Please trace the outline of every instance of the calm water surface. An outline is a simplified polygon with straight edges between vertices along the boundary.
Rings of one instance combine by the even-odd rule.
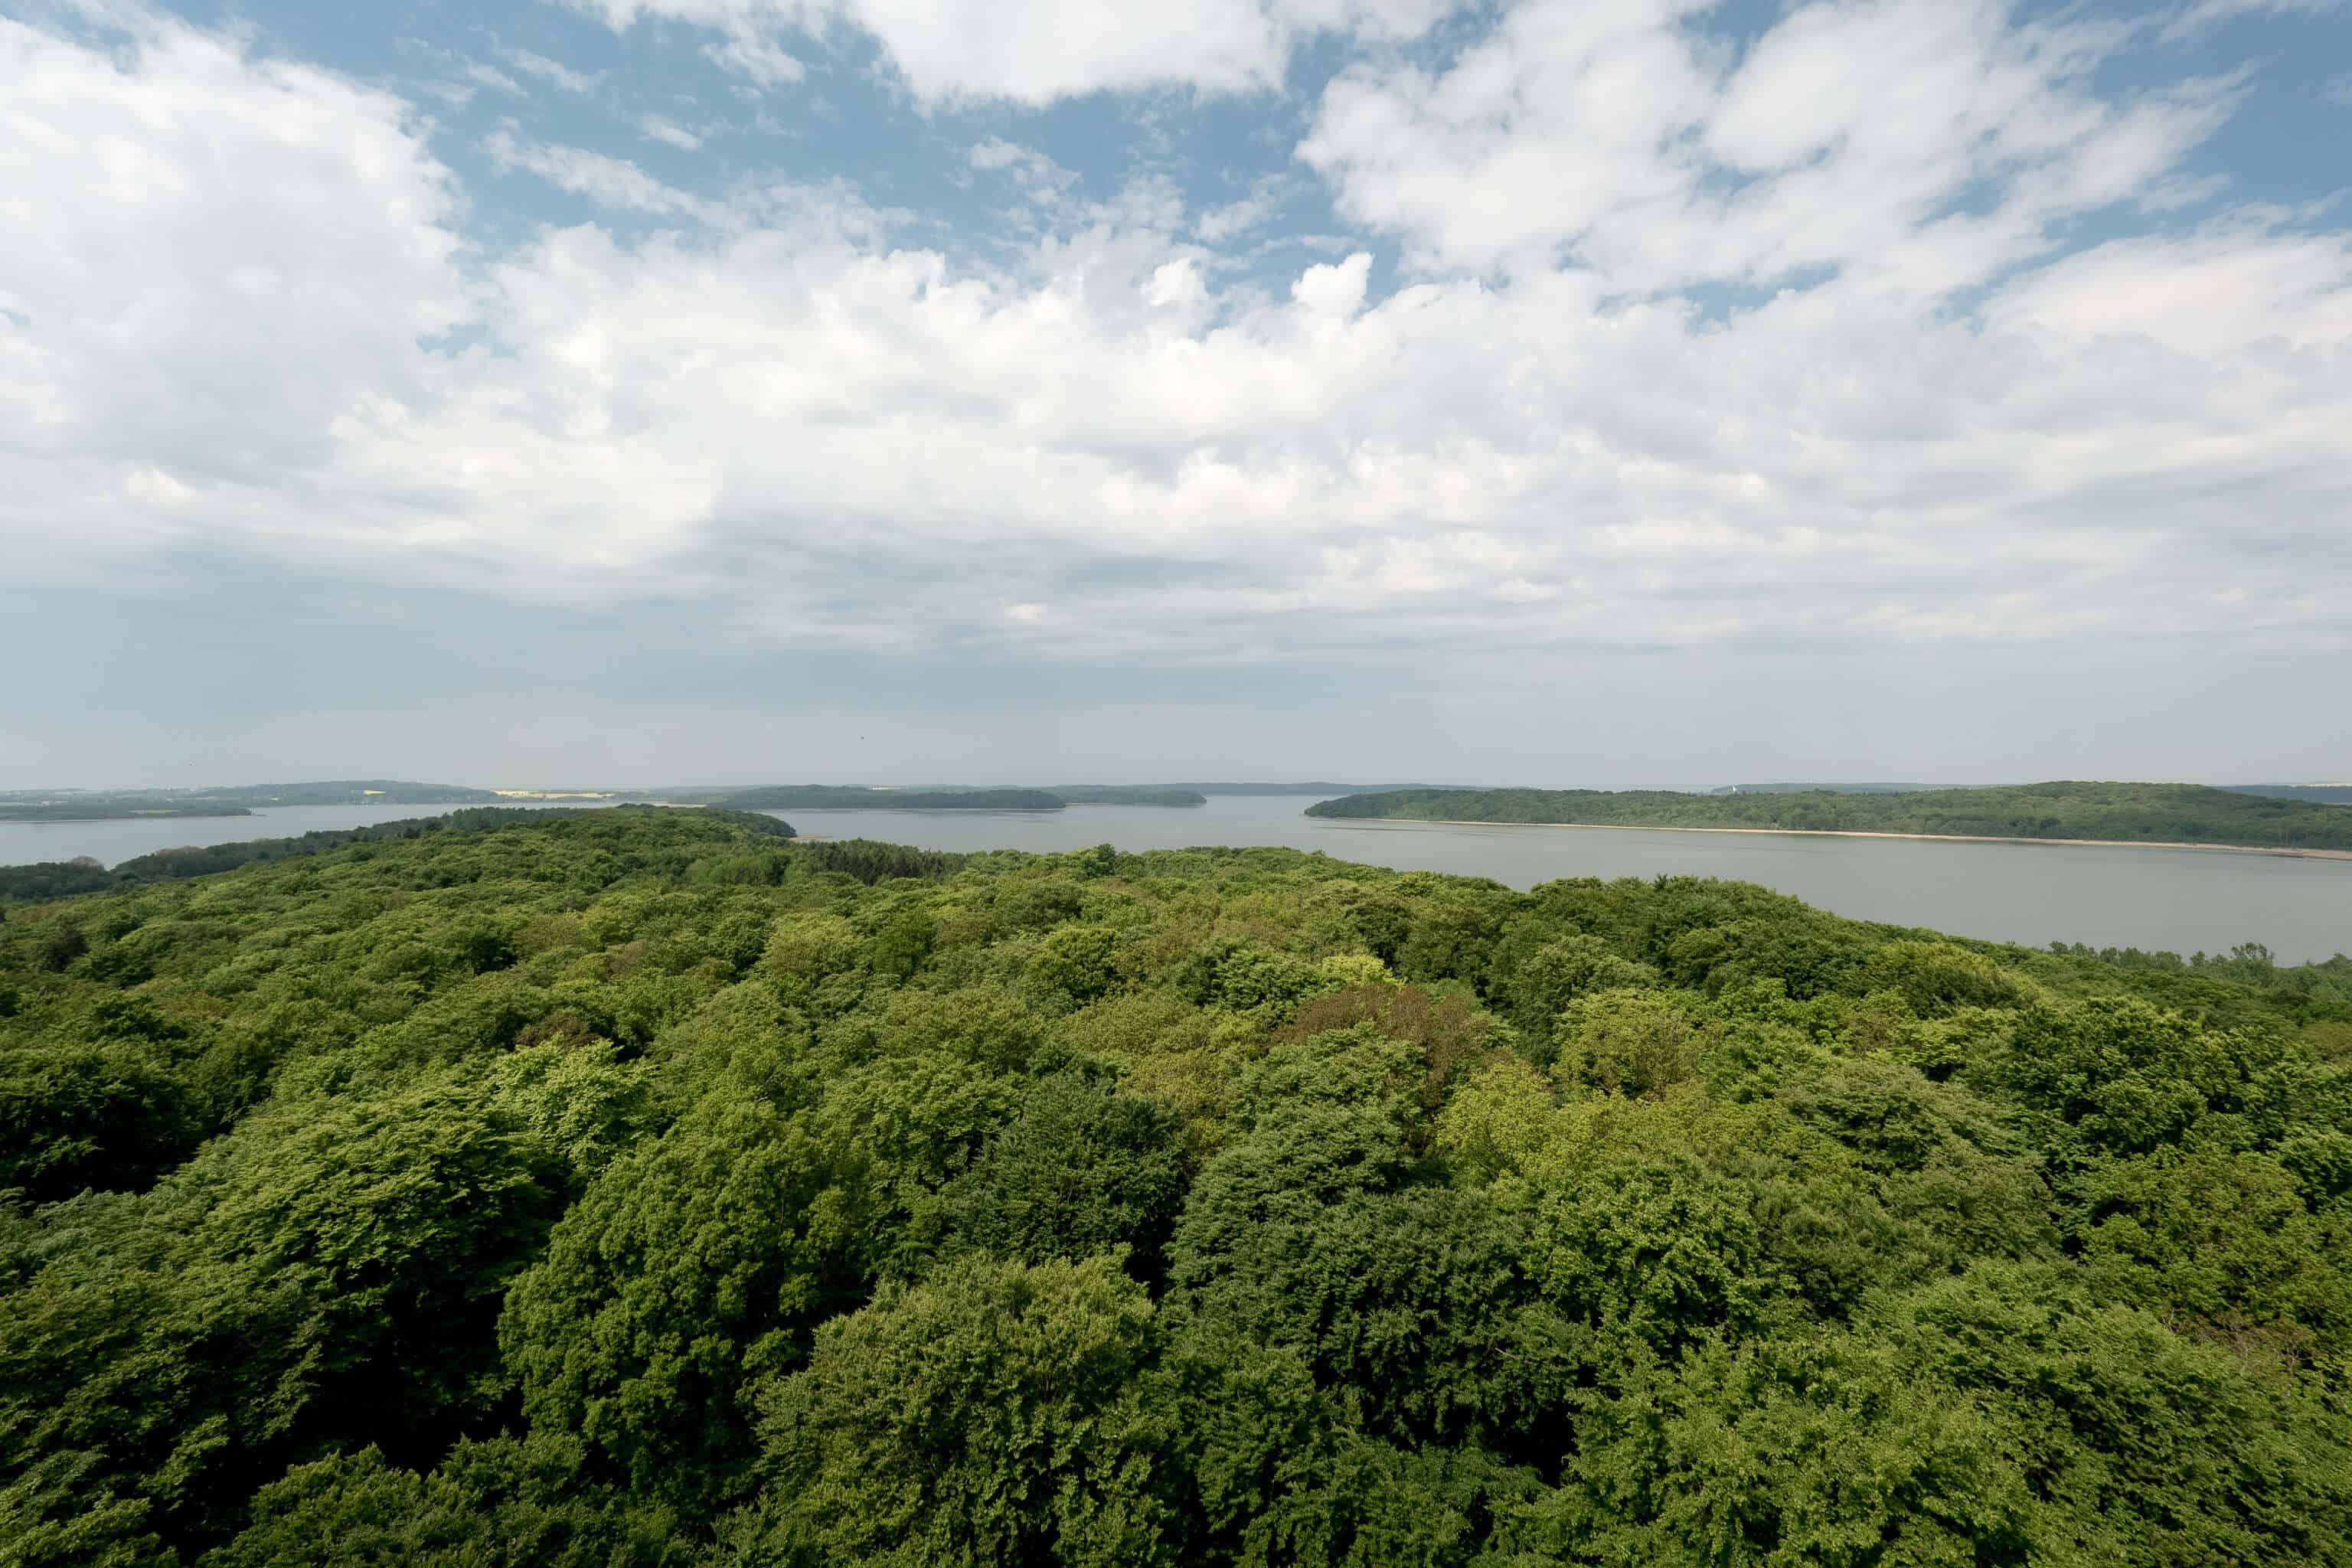
[[[1341,822],[1304,817],[1308,797],[1213,796],[1200,809],[1076,806],[1058,813],[929,813],[863,810],[783,812],[805,836],[867,837],[950,850],[1003,848],[1056,852],[1107,841],[1125,850],[1219,845],[1289,847],[1382,866],[1487,877],[1520,889],[1561,877],[1715,876],[1759,883],[1843,915],[2038,945],[2055,940],[2189,952],[2260,941],[2288,963],[2352,951],[2352,862],[2192,851],[1524,826]],[[110,864],[163,847],[227,842],[431,815],[432,807],[320,807],[274,808],[250,817],[68,824],[0,824],[0,864],[93,856]]]

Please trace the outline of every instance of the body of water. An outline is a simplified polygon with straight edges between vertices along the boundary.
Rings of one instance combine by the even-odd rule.
[[[1486,877],[1519,889],[1566,877],[1711,876],[1759,883],[1842,915],[2040,946],[2055,940],[2192,953],[2260,941],[2285,963],[2352,952],[2352,862],[2165,849],[1535,826],[1351,821],[1305,817],[1310,797],[1214,796],[1192,810],[1091,806],[1039,814],[799,811],[782,814],[805,836],[877,838],[948,850],[1005,848],[1058,852],[1107,841],[1126,851],[1211,845],[1288,847],[1385,867]]]
[[[1565,877],[1711,876],[1756,882],[1843,915],[2041,946],[2054,940],[2191,953],[2259,941],[2285,963],[2352,952],[2352,862],[2181,850],[1483,825],[1405,824],[1306,818],[1308,797],[1218,796],[1196,809],[1076,806],[1056,813],[935,813],[847,809],[778,812],[808,837],[873,838],[946,850],[1018,849],[1053,853],[1108,842],[1126,851],[1213,845],[1289,847],[1391,868],[1488,877],[1518,889]],[[58,824],[0,824],[0,864],[94,857],[109,864],[164,847],[229,842],[433,815],[429,806],[277,807],[248,817]]]

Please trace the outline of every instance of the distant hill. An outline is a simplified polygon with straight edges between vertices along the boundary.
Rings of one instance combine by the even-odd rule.
[[[257,806],[294,805],[466,804],[497,804],[506,797],[497,791],[451,784],[397,780],[374,779],[326,781],[210,787],[184,793],[187,798]]]
[[[157,816],[193,817],[242,816],[261,807],[336,805],[492,805],[508,798],[498,792],[455,785],[394,780],[344,780],[173,789],[65,790],[0,793],[0,821],[98,820]]]
[[[1884,833],[1909,835],[2185,843],[2352,851],[2352,815],[2327,805],[2273,799],[2201,785],[2063,781],[2023,785],[1876,795],[1832,793],[1693,795],[1664,791],[1606,792],[1514,789],[1477,792],[1403,791],[1353,795],[1308,807],[1310,816],[1603,826]]]
[[[1146,786],[1158,789],[1193,792],[1207,795],[1265,796],[1302,795],[1332,795],[1362,793],[1404,791],[1439,791],[1468,786],[1434,785],[1416,784],[1354,784],[1325,781],[1296,782],[1197,782]]]
[[[1037,789],[996,789],[964,791],[907,791],[868,787],[808,784],[765,786],[719,796],[712,804],[737,810],[823,809],[1052,811],[1063,810],[1066,803],[1057,795]]]
[[[1892,795],[1927,791],[1937,787],[1927,784],[1867,782],[1864,783],[1787,783],[1745,784],[1719,787],[1709,793],[1715,795],[1827,793],[1847,795]]]
[[[1190,789],[1150,786],[1055,785],[1049,792],[1071,805],[1101,805],[1166,807],[1197,807],[1206,805],[1206,795]]]
[[[2231,793],[2317,804],[2352,805],[2352,783],[2318,784],[2249,784],[2219,786]]]

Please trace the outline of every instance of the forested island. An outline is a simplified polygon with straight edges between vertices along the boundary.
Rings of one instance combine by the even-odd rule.
[[[1275,849],[957,856],[866,842],[797,842],[757,814],[621,809],[477,813],[261,854],[236,868],[5,910],[0,939],[0,1559],[16,1568],[923,1563],[1613,1565],[2352,1564],[2352,963],[2020,949],[1839,919],[1749,885],[1687,879],[1506,887]]]
[[[2336,851],[2352,850],[2352,814],[2334,806],[2198,785],[2068,781],[2013,786],[1877,793],[1816,791],[1690,795],[1675,792],[1509,789],[1474,791],[1428,789],[1352,795],[1311,805],[1306,815],[1321,817],[1689,828],[1868,833],[1941,837],[2166,843]]]

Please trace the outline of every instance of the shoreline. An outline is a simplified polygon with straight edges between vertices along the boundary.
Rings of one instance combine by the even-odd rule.
[[[2352,850],[2168,841],[2023,837],[2020,837],[1901,833],[1880,830],[1834,830],[1745,826],[1697,826],[1669,825],[1503,822],[1471,819],[1385,817],[1323,818],[1318,820],[1341,822],[1374,822],[1407,825],[1557,828],[1601,831],[1672,832],[1897,839],[1926,842],[1983,843],[2058,847],[2097,847],[2169,849],[2277,857],[2294,858],[2352,861]]]

